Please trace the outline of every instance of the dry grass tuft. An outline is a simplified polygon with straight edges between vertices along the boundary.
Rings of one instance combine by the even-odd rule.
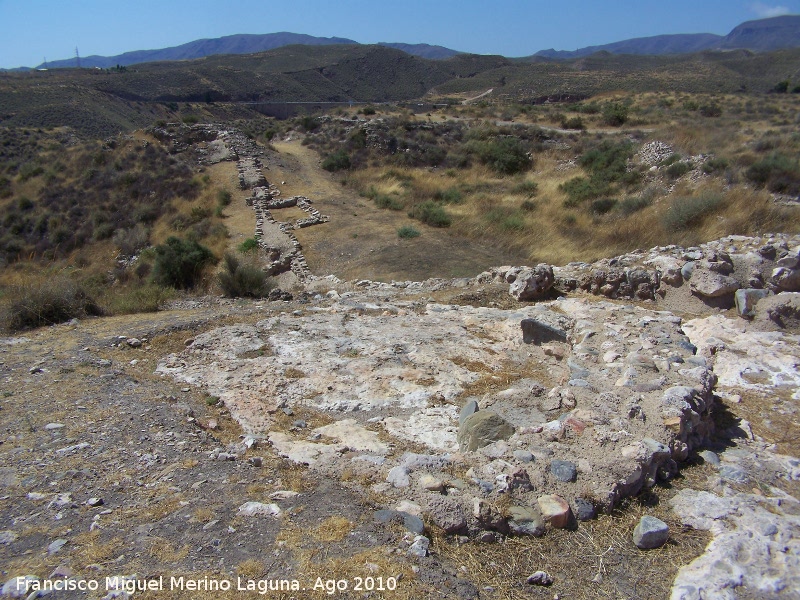
[[[353,523],[344,517],[338,516],[331,516],[323,521],[313,532],[313,536],[318,540],[324,542],[339,542],[346,538],[353,528]]]

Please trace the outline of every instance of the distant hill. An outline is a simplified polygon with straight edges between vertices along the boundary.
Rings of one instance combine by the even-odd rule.
[[[531,57],[540,57],[558,59],[570,59],[588,56],[597,52],[608,52],[612,54],[657,55],[683,54],[715,49],[745,49],[757,51],[771,51],[788,48],[800,47],[800,15],[788,15],[745,22],[735,28],[726,36],[705,33],[697,34],[685,34],[663,35],[625,40],[603,45],[591,46],[572,51],[542,50]]]
[[[603,45],[585,47],[574,51],[559,51],[552,49],[539,51],[534,56],[559,59],[567,59],[578,58],[605,51],[614,54],[658,55],[681,54],[702,51],[712,47],[726,38],[713,34],[674,34],[630,39]]]
[[[80,66],[86,68],[111,68],[118,65],[125,66],[150,62],[184,60],[190,60],[215,55],[233,54],[253,54],[292,45],[305,45],[312,46],[345,44],[358,46],[359,42],[347,38],[331,37],[327,38],[287,32],[265,34],[240,34],[210,39],[203,39],[168,48],[152,50],[137,50],[110,57],[94,55],[80,58]],[[460,52],[439,46],[424,44],[382,43],[379,45],[400,50],[408,54],[430,59],[445,59],[461,53]],[[68,68],[77,66],[77,58],[51,61],[41,64],[36,68]]]
[[[286,32],[267,34],[240,34],[210,39],[201,39],[177,46],[162,49],[133,51],[110,57],[94,55],[80,58],[81,67],[111,68],[117,65],[126,66],[148,62],[196,59],[219,54],[249,54],[266,51],[293,44],[313,45],[358,44],[355,40],[334,37],[328,38]],[[77,67],[75,57],[69,59],[50,61],[37,67],[60,68]]]
[[[741,24],[732,30],[724,39],[718,47],[722,49],[734,49],[743,48],[758,51],[769,51],[800,46],[800,15],[787,15],[766,19],[749,21]]]

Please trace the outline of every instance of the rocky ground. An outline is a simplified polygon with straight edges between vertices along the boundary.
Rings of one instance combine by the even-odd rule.
[[[759,238],[730,237],[695,248],[660,247],[590,264],[495,268],[474,278],[415,282],[342,281],[293,269],[295,289],[263,301],[234,301],[210,297],[185,300],[158,314],[75,321],[0,340],[3,397],[0,402],[0,559],[6,597],[28,597],[44,584],[97,585],[98,589],[51,592],[55,598],[157,598],[312,597],[373,598],[787,598],[800,597],[798,400],[800,238],[776,234]],[[241,162],[241,152],[204,134],[209,154]],[[264,196],[261,210],[276,210],[274,187],[247,175]],[[262,240],[275,237],[263,229],[280,224],[261,220]]]

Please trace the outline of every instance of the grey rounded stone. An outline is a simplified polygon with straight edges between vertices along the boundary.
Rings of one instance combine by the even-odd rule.
[[[422,534],[424,531],[424,522],[418,517],[409,513],[401,511],[400,513],[403,517],[404,527],[409,531],[416,534]]]
[[[530,452],[526,450],[515,450],[513,453],[514,458],[522,462],[528,463],[534,461],[534,455]]]
[[[575,464],[569,461],[553,460],[550,465],[550,472],[559,480],[563,482],[574,482],[577,478],[577,468]]]
[[[596,508],[592,502],[583,498],[576,498],[573,504],[573,511],[576,517],[580,521],[587,521],[596,518]]]
[[[477,401],[473,400],[469,400],[462,408],[460,412],[459,419],[459,426],[468,418],[479,411],[479,407]]]
[[[514,427],[494,412],[488,411],[480,411],[471,415],[460,425],[457,439],[461,451],[474,451],[500,440],[506,440],[514,434]]]
[[[681,274],[683,279],[687,281],[691,279],[695,266],[695,261],[687,261],[681,269]]]
[[[651,516],[645,515],[640,520],[633,532],[633,540],[636,546],[641,549],[653,549],[663,546],[666,542],[669,536],[669,529],[668,525],[659,519]]]
[[[545,522],[540,512],[532,508],[520,506],[511,506],[508,510],[508,527],[513,534],[520,536],[530,536],[539,537],[545,534]]]
[[[720,465],[720,461],[719,456],[715,453],[709,450],[704,450],[698,453],[698,454],[705,462],[717,467]]]

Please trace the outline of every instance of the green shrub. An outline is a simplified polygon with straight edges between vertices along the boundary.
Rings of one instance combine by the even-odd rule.
[[[199,117],[195,115],[188,115],[182,118],[182,120],[184,124],[190,125],[195,124],[199,122]]]
[[[482,163],[499,173],[508,175],[523,172],[531,167],[532,162],[523,143],[517,137],[502,137],[492,140],[472,140],[466,144],[467,150],[475,154]]]
[[[258,241],[254,238],[246,238],[238,247],[238,251],[242,253],[246,253],[256,251],[259,247]]]
[[[627,174],[627,163],[634,153],[633,145],[626,142],[616,143],[606,140],[597,146],[584,153],[578,161],[581,166],[592,174],[593,178],[601,181],[610,182],[619,181]]]
[[[232,201],[232,195],[230,191],[226,190],[219,190],[217,193],[217,201],[219,206],[229,206]]]
[[[622,200],[618,205],[618,209],[624,216],[628,216],[652,205],[653,201],[652,195],[644,194],[638,196],[628,197]]]
[[[700,106],[699,111],[702,116],[714,118],[722,116],[722,110],[721,106],[715,103],[708,103]]]
[[[20,182],[25,182],[30,179],[38,176],[44,173],[44,168],[40,165],[31,162],[27,162],[20,167],[18,171],[18,178]]]
[[[434,227],[438,227],[442,228],[451,226],[452,220],[450,216],[442,206],[432,201],[426,201],[416,205],[409,211],[408,216]]]
[[[397,198],[389,195],[383,194],[378,194],[374,196],[373,200],[375,204],[378,208],[394,210],[403,210],[404,204]]]
[[[349,156],[344,150],[339,150],[328,155],[321,163],[321,167],[329,172],[333,172],[351,168],[351,161]]]
[[[581,117],[572,117],[570,118],[566,118],[561,121],[561,126],[563,129],[576,130],[585,130],[586,127]]]
[[[745,177],[759,187],[766,187],[771,191],[777,193],[800,194],[800,164],[797,159],[793,159],[781,153],[774,153],[751,165],[745,172]]]
[[[681,160],[681,155],[677,153],[672,153],[666,158],[658,163],[660,167],[661,166],[667,167]]]
[[[689,163],[682,161],[671,164],[667,169],[666,172],[669,177],[676,179],[686,174],[691,170],[691,166]]]
[[[411,225],[407,225],[400,227],[397,231],[398,237],[405,239],[410,239],[418,237],[421,235],[420,231],[415,228]]]
[[[79,284],[66,277],[60,276],[35,285],[29,285],[12,288],[9,295],[13,299],[5,308],[0,316],[0,323],[3,329],[12,332],[65,322],[75,318],[82,318],[89,315],[98,315],[102,312],[96,303]]]
[[[602,110],[602,122],[607,125],[615,127],[619,127],[625,124],[628,119],[628,107],[621,103],[614,102],[605,104]]]
[[[616,199],[608,198],[601,198],[593,201],[590,206],[590,209],[593,214],[600,215],[605,214],[609,212],[616,206],[618,202]]]
[[[155,247],[156,256],[153,273],[153,281],[158,285],[183,289],[188,289],[194,287],[204,267],[209,264],[215,262],[214,256],[209,249],[192,240],[182,240],[173,236],[167,239],[165,243]]]
[[[267,296],[272,286],[268,285],[266,272],[254,263],[241,263],[235,255],[227,253],[224,258],[225,269],[218,276],[218,281],[225,295],[229,297],[248,297],[261,298]]]
[[[710,158],[703,164],[702,169],[704,173],[709,174],[721,171],[725,171],[729,166],[729,161],[723,158]]]
[[[446,204],[459,204],[463,201],[463,197],[459,189],[451,187],[444,190],[437,190],[434,195],[434,199],[442,202]]]
[[[531,212],[535,211],[537,207],[537,203],[532,200],[524,200],[519,207],[526,212]]]
[[[564,204],[568,207],[574,207],[588,200],[597,198],[606,194],[610,191],[610,186],[605,182],[594,179],[590,179],[583,177],[577,177],[567,181],[559,186],[559,190],[563,191],[568,197]]]
[[[372,106],[366,106],[360,111],[365,115],[372,115],[376,114],[376,109]]]
[[[700,196],[682,197],[675,198],[663,216],[662,221],[665,229],[671,232],[679,231],[689,229],[698,225],[706,215],[714,211],[722,203],[722,196],[715,194],[705,194]]]

